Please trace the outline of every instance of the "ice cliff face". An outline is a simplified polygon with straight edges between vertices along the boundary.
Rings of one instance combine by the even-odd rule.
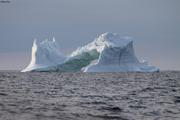
[[[144,72],[151,72],[158,71],[158,69],[156,67],[150,66],[146,63],[141,62],[136,58],[133,47],[133,42],[132,38],[128,37],[120,37],[119,35],[111,33],[105,33],[98,38],[103,40],[100,41],[105,41],[103,49],[101,49],[100,55],[98,60],[94,63],[93,63],[88,66],[84,68],[84,72],[131,72],[135,71]]]
[[[82,47],[80,47],[76,50],[72,52],[72,54],[65,59],[64,58],[58,51],[54,40],[52,41],[44,41],[38,45],[35,40],[32,49],[32,59],[30,65],[25,69],[22,71],[57,71],[70,72],[68,71],[74,72],[78,71],[89,72],[127,72],[131,71],[131,72],[135,71],[144,72],[151,72],[158,71],[157,67],[150,66],[145,62],[141,62],[136,58],[133,47],[133,42],[132,38],[128,37],[122,37],[117,34],[113,33],[104,33],[98,37],[92,42]]]
[[[41,42],[39,42],[36,40],[34,40],[32,48],[31,59],[30,63],[26,68],[21,71],[24,72],[36,70],[40,70],[39,71],[48,69],[47,68],[51,66],[55,66],[64,62],[65,58],[61,53],[60,54],[59,48],[55,40],[55,38],[52,39],[54,40],[49,40],[47,39]]]

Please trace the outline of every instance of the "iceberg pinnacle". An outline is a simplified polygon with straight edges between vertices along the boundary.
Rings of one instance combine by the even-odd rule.
[[[37,69],[41,69],[43,70],[47,68],[48,67],[57,65],[62,63],[63,61],[64,63],[65,57],[60,53],[58,45],[55,40],[55,38],[52,39],[54,40],[49,40],[47,39],[41,42],[39,42],[35,39],[33,43],[31,56],[31,60],[29,65],[24,69],[23,68],[22,72],[32,71]]]

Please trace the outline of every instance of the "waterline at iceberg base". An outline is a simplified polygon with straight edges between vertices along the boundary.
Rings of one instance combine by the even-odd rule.
[[[51,42],[51,40],[46,40],[39,43],[36,40],[33,44],[32,51],[32,56],[30,64],[26,68],[22,70],[22,72],[35,71],[50,71],[71,72],[76,72],[80,71],[87,72],[155,72],[159,71],[159,69],[153,66],[149,66],[147,62],[142,62],[138,60],[135,54],[133,46],[133,39],[130,37],[122,37],[119,35],[115,33],[104,33],[95,39],[95,40],[88,44],[82,47],[80,47],[76,50],[72,52],[69,56],[64,56],[60,51],[56,42],[54,38]]]

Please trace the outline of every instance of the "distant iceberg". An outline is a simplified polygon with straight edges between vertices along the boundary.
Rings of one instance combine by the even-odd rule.
[[[56,46],[55,40],[51,41],[44,41],[39,44],[37,44],[35,40],[32,49],[32,59],[30,65],[22,71],[24,72],[29,71],[46,71],[75,72],[79,71],[88,72],[154,72],[159,71],[159,69],[153,66],[149,66],[147,62],[140,62],[135,55],[133,47],[133,41],[131,37],[122,37],[115,33],[104,33],[97,38],[92,42],[82,47],[80,47],[76,50],[72,52],[69,56],[65,57],[60,53]]]

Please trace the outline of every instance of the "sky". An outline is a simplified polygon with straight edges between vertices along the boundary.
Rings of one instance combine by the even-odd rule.
[[[180,0],[10,0],[10,3],[0,3],[0,70],[20,70],[29,64],[31,55],[31,49],[33,41],[36,37],[39,41],[49,38],[55,37],[61,49],[64,54],[69,54],[78,47],[86,44],[94,40],[99,35],[105,32],[112,32],[117,33],[123,36],[130,36],[134,38],[134,48],[138,58],[147,60],[150,64],[158,67],[162,70],[180,70]]]

